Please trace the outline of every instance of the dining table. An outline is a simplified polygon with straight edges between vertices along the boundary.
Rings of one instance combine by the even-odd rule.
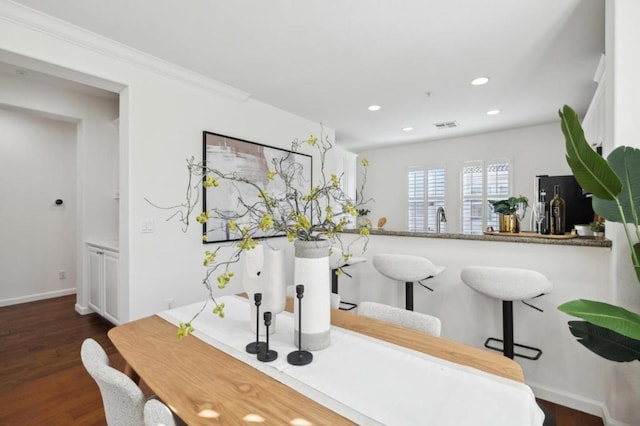
[[[165,311],[112,328],[107,334],[126,362],[125,372],[135,379],[139,378],[178,416],[187,424],[239,425],[244,424],[287,425],[432,425],[436,426],[459,425],[542,425],[544,417],[518,363],[497,353],[360,315],[352,311],[331,309],[331,343],[328,348],[313,352],[313,361],[304,367],[287,363],[287,355],[298,349],[294,344],[293,300],[288,298],[285,311],[274,316],[269,346],[279,354],[273,362],[262,362],[244,348],[257,338],[251,326],[249,299],[238,295],[218,297],[216,302],[225,304],[225,318],[211,313],[213,301],[200,302]],[[178,324],[190,321],[198,311],[200,315],[192,322],[195,332],[181,339],[177,337]]]

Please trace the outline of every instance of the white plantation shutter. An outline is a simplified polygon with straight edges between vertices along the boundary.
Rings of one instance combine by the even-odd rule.
[[[488,203],[488,200],[504,199],[509,197],[511,181],[511,166],[508,160],[486,162],[482,161],[466,163],[462,170],[462,234],[482,234],[488,225],[498,229],[498,215],[494,214]]]
[[[415,232],[424,230],[425,222],[425,174],[424,170],[409,170],[408,175],[408,231],[412,231]]]
[[[408,171],[408,230],[415,232],[435,232],[436,228],[436,222],[437,208],[445,206],[446,184],[445,176],[447,171],[443,168],[426,168],[422,169],[412,169]],[[441,231],[444,232],[446,223],[441,223]]]

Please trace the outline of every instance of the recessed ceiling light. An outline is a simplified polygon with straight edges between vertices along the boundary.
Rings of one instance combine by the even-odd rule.
[[[409,132],[413,130],[413,127],[404,127],[403,126],[402,131],[407,132]]]
[[[379,105],[370,105],[368,108],[369,111],[377,111],[381,109],[381,106]]]
[[[500,110],[491,110],[486,112],[487,115],[496,115],[500,114]]]
[[[488,83],[489,82],[489,78],[487,77],[480,77],[471,81],[471,84],[475,86],[483,85]]]

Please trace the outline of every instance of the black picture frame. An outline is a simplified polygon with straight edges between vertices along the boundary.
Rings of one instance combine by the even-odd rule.
[[[313,181],[312,156],[310,155],[270,146],[208,131],[203,131],[203,164],[210,169],[216,169],[223,173],[235,173],[246,178],[271,192],[284,191],[284,185],[281,180],[268,180],[267,175],[273,160],[278,160],[289,156],[300,165],[301,174],[295,180],[301,185],[300,190],[304,193],[310,193]],[[231,213],[239,211],[238,197],[242,197],[244,202],[249,203],[257,200],[257,195],[254,187],[240,182],[218,179],[219,187],[203,188],[203,212],[214,209]],[[203,234],[208,237],[202,242],[207,244],[241,240],[240,232],[229,231],[228,221],[212,216],[203,226]],[[285,233],[257,232],[253,238],[261,238],[283,236]],[[236,221],[241,228],[242,224],[241,219]]]

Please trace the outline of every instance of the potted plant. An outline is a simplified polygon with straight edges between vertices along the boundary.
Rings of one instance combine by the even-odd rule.
[[[500,215],[499,222],[499,232],[519,233],[520,229],[520,222],[524,217],[528,203],[528,198],[523,196],[515,197],[512,196],[507,199],[491,201],[493,200],[488,201],[493,210],[493,212]]]
[[[595,238],[598,239],[604,239],[605,224],[601,222],[597,221],[598,222],[591,222],[589,225],[590,230],[592,231]]]
[[[314,182],[310,192],[305,194],[295,185],[301,166],[292,155],[274,159],[265,176],[260,176],[259,181],[254,181],[238,172],[224,173],[192,158],[187,163],[189,181],[185,202],[169,209],[175,210],[172,216],[184,224],[183,231],[187,229],[199,203],[199,192],[209,187],[215,191],[222,180],[231,182],[233,187],[242,187],[244,194],[251,194],[251,201],[244,199],[239,190],[237,196],[238,211],[211,209],[203,211],[196,216],[196,221],[203,225],[212,219],[221,219],[228,223],[229,232],[237,241],[226,244],[233,249],[230,255],[222,257],[220,250],[223,245],[219,245],[213,250],[206,250],[203,263],[207,269],[203,282],[215,306],[213,313],[224,317],[224,304],[215,302],[214,285],[221,289],[226,287],[234,275],[232,266],[240,261],[242,253],[253,249],[260,243],[258,239],[274,236],[286,236],[290,242],[296,242],[296,253],[301,242],[313,242],[314,257],[331,254],[331,246],[338,244],[347,262],[351,255],[351,247],[364,238],[362,252],[366,249],[369,232],[369,227],[361,227],[358,238],[345,245],[339,235],[354,216],[358,216],[358,208],[369,200],[362,200],[363,188],[358,189],[359,200],[351,200],[341,189],[341,176],[326,174],[325,163],[327,154],[334,146],[327,137],[316,137],[312,135],[307,139],[292,141],[291,152],[298,152],[305,146],[315,149],[320,162],[319,182]],[[178,337],[184,337],[193,331],[192,322],[199,314],[179,326]],[[263,182],[277,180],[278,192],[270,192],[265,189]],[[366,181],[368,161],[363,159],[363,186]],[[208,239],[205,231],[202,236],[203,242]],[[305,300],[309,299],[305,290]]]
[[[567,161],[577,181],[584,189],[593,195],[592,202],[594,212],[610,222],[617,222],[622,224],[631,253],[632,262],[638,279],[640,281],[640,243],[636,242],[640,237],[640,206],[637,202],[640,198],[640,149],[621,146],[612,151],[606,159],[597,154],[585,140],[584,133],[575,111],[565,105],[559,112],[562,130],[565,137],[566,154]],[[580,318],[586,321],[568,321],[570,330],[580,343],[593,352],[606,359],[621,362],[640,360],[640,315],[618,306],[597,301],[579,299],[562,304],[558,309],[570,315]]]
[[[364,227],[362,226],[366,227],[370,224],[369,223],[367,219],[367,215],[371,212],[369,211],[371,210],[362,208],[357,210],[356,226],[359,228]]]

